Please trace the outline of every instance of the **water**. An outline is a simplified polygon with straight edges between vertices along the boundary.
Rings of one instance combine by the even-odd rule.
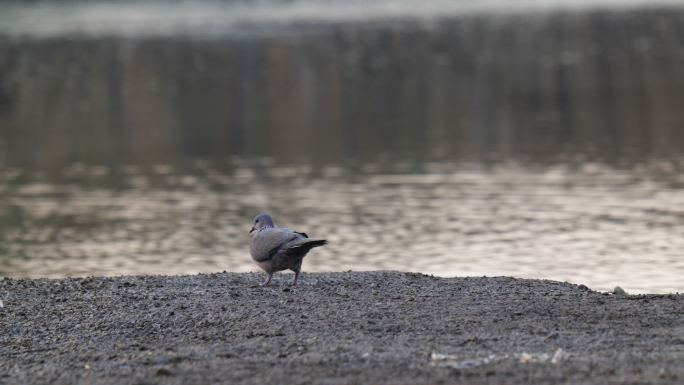
[[[499,275],[566,280],[606,291],[618,285],[632,293],[684,291],[682,245],[684,123],[684,8],[676,2],[588,1],[436,1],[417,7],[409,0],[367,2],[145,3],[0,4],[0,275],[42,277],[85,275],[158,274],[257,270],[248,254],[248,230],[255,213],[270,211],[279,224],[331,240],[306,258],[305,271],[392,269],[443,275]]]
[[[118,185],[102,188],[112,181],[107,169],[75,166],[64,171],[64,182],[49,182],[32,175],[6,174],[1,184],[4,198],[0,207],[2,229],[0,267],[2,275],[59,277],[72,275],[173,274],[220,271],[252,271],[256,269],[248,254],[248,233],[253,215],[261,211],[272,212],[278,224],[328,238],[330,245],[315,250],[305,262],[305,271],[375,270],[382,269],[417,271],[444,276],[493,275],[556,279],[585,284],[595,289],[610,290],[618,284],[629,292],[682,292],[684,233],[684,179],[670,163],[654,164],[639,171],[610,168],[590,163],[573,170],[565,166],[529,167],[507,164],[485,169],[476,165],[432,164],[419,174],[369,165],[354,173],[336,166],[316,170],[306,166],[280,167],[266,164],[247,166],[234,159],[230,168],[197,161],[182,172],[162,165],[146,171],[130,166]]]
[[[171,164],[182,158],[267,157],[286,163],[332,164],[381,162],[389,158],[399,162],[521,160],[554,161],[582,157],[612,162],[625,158],[676,157],[684,152],[684,133],[679,129],[684,113],[684,7],[610,11],[602,10],[491,14],[486,12],[430,19],[294,24],[275,30],[241,29],[239,34],[228,31],[210,36],[180,28],[178,35],[128,34],[103,28],[100,35],[72,30],[25,36],[8,27],[0,40],[0,163],[56,172],[76,162],[114,166],[121,164]],[[99,14],[117,26],[117,12]],[[28,18],[40,26],[51,25],[41,19]]]
[[[429,24],[436,20],[458,16],[516,14],[530,16],[551,11],[621,10],[673,6],[681,6],[680,0],[519,0],[514,2],[505,0],[432,0],[427,2],[414,0],[349,0],[345,1],[325,0],[209,0],[182,1],[156,0],[133,1],[129,0],[97,1],[45,1],[35,4],[15,0],[0,4],[0,32],[16,36],[34,36],[49,37],[68,34],[83,34],[101,36],[115,35],[136,37],[145,36],[183,36],[190,34],[206,36],[252,34],[256,31],[267,32],[295,26],[319,24],[329,25],[352,22],[405,21],[417,20]]]

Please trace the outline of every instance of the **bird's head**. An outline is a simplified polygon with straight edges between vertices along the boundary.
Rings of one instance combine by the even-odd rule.
[[[264,213],[258,215],[254,218],[253,225],[250,231],[250,233],[260,230],[264,228],[271,228],[275,226],[273,220],[270,215]]]

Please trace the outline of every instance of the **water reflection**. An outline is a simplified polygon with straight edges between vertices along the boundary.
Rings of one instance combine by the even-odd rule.
[[[588,164],[576,169],[559,166],[537,168],[501,165],[485,171],[481,167],[450,164],[428,164],[424,173],[381,172],[351,173],[342,168],[278,167],[271,166],[251,167],[235,164],[230,172],[199,161],[189,170],[177,170],[161,165],[146,173],[135,167],[128,168],[120,184],[114,187],[107,182],[108,169],[79,166],[64,170],[66,181],[57,183],[27,175],[6,174],[0,184],[4,198],[0,206],[1,241],[0,271],[11,276],[113,275],[147,273],[179,273],[256,270],[247,251],[249,222],[256,211],[272,211],[278,223],[329,238],[331,244],[312,253],[305,263],[307,271],[395,269],[445,275],[501,275],[568,280],[606,291],[618,284],[630,292],[660,292],[683,291],[684,261],[681,257],[684,210],[684,179],[665,163],[628,171]],[[370,165],[364,168],[373,171],[383,167]]]
[[[0,274],[15,276],[109,275],[255,269],[246,251],[248,223],[256,212],[271,211],[279,223],[329,238],[330,246],[315,250],[307,260],[305,271],[396,269],[448,275],[503,275],[568,280],[604,290],[619,285],[629,291],[684,291],[682,250],[682,164],[678,161],[684,153],[684,53],[684,8],[669,1],[526,1],[497,13],[502,1],[431,2],[417,10],[413,1],[384,0],[376,2],[341,2],[173,3],[0,5]]]
[[[579,154],[608,161],[628,157],[677,156],[684,152],[684,133],[677,128],[684,119],[684,49],[681,24],[684,13],[681,7],[672,9],[527,13],[459,15],[443,18],[374,22],[312,23],[256,33],[206,35],[197,34],[123,36],[116,33],[31,36],[0,35],[0,163],[58,170],[76,161],[106,165],[171,163],[187,157],[266,156],[289,163],[337,164],[379,162],[384,157],[405,162],[506,159],[510,158],[546,160]]]

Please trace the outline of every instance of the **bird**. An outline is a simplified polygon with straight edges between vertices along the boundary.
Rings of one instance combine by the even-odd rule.
[[[267,277],[259,286],[268,286],[275,272],[289,269],[296,273],[291,285],[296,285],[300,274],[303,258],[313,248],[328,244],[326,239],[310,239],[306,233],[294,231],[276,226],[271,216],[265,213],[256,216],[253,221],[253,226],[249,232],[251,236],[250,253],[257,265],[267,273]]]

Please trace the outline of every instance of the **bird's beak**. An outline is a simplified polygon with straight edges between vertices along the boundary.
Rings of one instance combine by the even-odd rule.
[[[254,225],[250,230],[249,233],[251,234],[255,229]]]

